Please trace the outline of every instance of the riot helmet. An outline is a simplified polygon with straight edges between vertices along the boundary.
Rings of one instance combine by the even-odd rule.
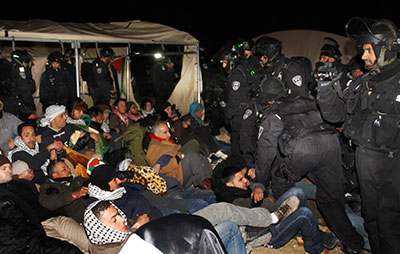
[[[398,52],[400,47],[400,41],[398,28],[390,21],[385,19],[376,20],[370,19],[362,19],[357,17],[349,20],[346,25],[346,31],[348,38],[349,38],[357,43],[357,46],[361,47],[365,44],[371,44],[374,50],[375,55],[377,60],[376,63],[376,67],[381,67],[389,64],[393,62],[397,57]]]
[[[15,50],[17,51],[13,51],[11,55],[11,59],[18,63],[21,66],[30,68],[32,66],[33,58],[26,50]]]
[[[260,38],[255,42],[254,50],[253,48],[253,54],[257,56],[264,57],[263,61],[264,65],[268,65],[273,62],[276,58],[282,54],[282,42],[274,38],[267,36],[265,36]]]
[[[320,59],[322,56],[326,56],[335,59],[336,61],[340,61],[340,58],[342,55],[339,49],[339,43],[334,39],[329,37],[325,37],[323,41],[324,44],[323,45],[320,51]]]
[[[227,43],[226,44],[226,45],[220,49],[220,50],[217,54],[218,61],[222,64],[227,73],[230,73],[236,66],[239,61],[243,56],[244,55],[244,51],[239,47],[238,46],[236,42],[231,42],[231,41]]]
[[[268,104],[270,102],[275,101],[286,96],[287,94],[287,89],[286,89],[284,84],[282,81],[275,77],[268,77],[263,80],[262,81],[260,85],[257,100],[257,102],[261,104],[262,105]]]
[[[102,57],[112,59],[115,57],[115,52],[110,48],[104,48],[100,50],[100,57]]]
[[[49,63],[54,63],[52,62],[60,63],[60,64],[64,62],[64,55],[61,53],[57,51],[54,51],[49,54],[47,58]]]

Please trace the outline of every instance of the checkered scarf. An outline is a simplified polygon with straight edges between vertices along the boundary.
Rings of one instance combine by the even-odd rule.
[[[111,228],[106,225],[97,218],[92,211],[92,208],[102,201],[100,200],[92,203],[86,208],[84,215],[84,228],[90,242],[94,244],[100,244],[100,245],[112,243],[120,243],[127,239],[130,233],[126,232],[122,232]],[[127,225],[127,218],[125,214],[116,206],[111,202],[110,203],[114,206],[118,212],[125,220],[125,224]]]
[[[89,183],[88,186],[88,193],[89,197],[93,197],[99,200],[115,200],[120,198],[126,193],[126,189],[123,187],[118,188],[112,191],[107,191],[103,190],[97,186],[91,183]]]

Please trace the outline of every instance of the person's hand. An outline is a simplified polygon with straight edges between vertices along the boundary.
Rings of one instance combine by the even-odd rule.
[[[99,140],[99,138],[97,134],[95,133],[91,133],[89,134],[90,136],[95,142],[96,144]]]
[[[250,168],[247,173],[247,174],[253,181],[256,177],[256,173],[255,168]]]
[[[251,195],[251,197],[254,201],[254,203],[256,203],[262,200],[263,200],[264,196],[264,191],[263,193],[262,189],[258,188],[256,188]]]
[[[72,193],[72,197],[73,199],[77,199],[82,197],[86,195],[87,195],[88,191],[88,188],[86,187],[82,187],[77,191]]]
[[[14,143],[14,139],[10,139],[8,142],[9,149],[12,150],[14,148],[15,144]]]
[[[56,150],[52,149],[51,151],[50,149],[50,160],[55,160],[57,158],[57,154]]]
[[[40,144],[42,141],[42,136],[43,135],[39,134],[37,136],[36,134],[35,140],[36,138],[36,142]]]
[[[158,174],[159,174],[161,168],[160,164],[155,164],[153,167],[154,171]]]
[[[137,229],[141,227],[143,225],[149,222],[150,220],[147,214],[142,214],[144,215],[137,215],[137,217],[136,221],[132,226],[133,229]]]
[[[30,181],[34,178],[34,174],[32,169],[27,169],[18,176],[19,179],[25,179],[29,181]]]

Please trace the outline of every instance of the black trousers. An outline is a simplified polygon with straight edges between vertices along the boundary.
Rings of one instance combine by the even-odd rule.
[[[361,192],[362,204],[362,215],[365,221],[365,226],[368,233],[371,249],[374,254],[385,254],[400,253],[400,160],[400,154],[396,153],[392,156],[388,156],[390,154],[357,147],[356,152],[356,164]]]
[[[289,165],[292,172],[300,178],[306,176],[316,185],[316,202],[320,212],[328,226],[344,244],[354,250],[358,250],[362,249],[364,242],[361,235],[357,233],[355,229],[352,225],[344,209],[345,200],[344,191],[344,176],[341,164],[341,147],[337,136],[330,134],[314,134],[306,137],[298,141],[295,146],[293,152]],[[294,186],[295,181],[285,179],[273,172],[271,185],[275,198]]]

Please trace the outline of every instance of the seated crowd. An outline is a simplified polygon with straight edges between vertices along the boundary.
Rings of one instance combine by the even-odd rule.
[[[249,169],[243,157],[229,154],[228,145],[212,135],[207,123],[203,118],[204,110],[201,103],[191,103],[188,114],[181,116],[169,102],[158,102],[154,107],[151,100],[144,100],[139,107],[135,102],[117,99],[112,106],[99,104],[90,107],[78,97],[63,105],[51,105],[46,108],[42,118],[35,117],[36,112],[32,112],[31,117],[23,121],[10,113],[1,111],[1,122],[0,190],[1,250],[10,253],[128,253],[133,249],[142,253],[250,253],[253,247],[262,246],[280,248],[296,236],[302,236],[306,253],[321,253],[324,248],[333,249],[338,241],[332,234],[320,230],[302,189],[294,187],[275,200],[264,197],[264,186],[254,181],[254,169]]]

